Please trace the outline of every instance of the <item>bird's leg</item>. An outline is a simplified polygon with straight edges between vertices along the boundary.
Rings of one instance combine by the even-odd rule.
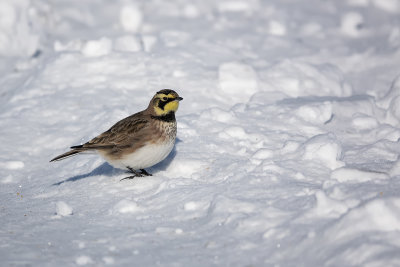
[[[140,169],[142,175],[148,176],[152,176],[153,175],[149,173],[144,169]]]
[[[132,168],[131,167],[127,167],[129,171],[129,173],[131,173],[134,175],[126,177],[120,180],[121,181],[127,179],[134,179],[136,177],[141,177],[145,176],[143,174],[136,171]]]

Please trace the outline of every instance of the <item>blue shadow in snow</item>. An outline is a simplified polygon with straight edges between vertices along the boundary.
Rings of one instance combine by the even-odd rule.
[[[114,173],[115,173],[116,168],[115,170],[112,166],[105,162],[106,163],[104,163],[96,168],[90,172],[85,174],[79,175],[74,176],[62,181],[52,184],[54,186],[58,186],[66,182],[74,182],[83,179],[88,178],[94,176],[101,175],[105,175],[110,176]]]

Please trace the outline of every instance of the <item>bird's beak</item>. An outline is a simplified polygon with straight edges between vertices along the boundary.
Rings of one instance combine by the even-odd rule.
[[[177,97],[176,100],[179,101],[183,100],[183,98],[181,97]]]

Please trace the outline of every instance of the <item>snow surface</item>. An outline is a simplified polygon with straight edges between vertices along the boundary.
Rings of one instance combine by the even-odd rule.
[[[139,1],[1,0],[0,5],[0,189],[0,258],[2,266],[72,266],[77,265],[178,266],[400,266],[400,0],[303,0]],[[93,155],[82,155],[54,163],[47,162],[70,146],[80,144],[106,130],[117,121],[146,107],[153,94],[161,88],[174,88],[184,99],[177,114],[178,138],[175,148],[166,160],[148,170],[153,176],[120,181],[126,174]]]

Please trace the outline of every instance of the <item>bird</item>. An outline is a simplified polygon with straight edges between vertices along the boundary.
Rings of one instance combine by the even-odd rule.
[[[102,157],[111,165],[116,168],[127,170],[131,175],[120,180],[131,179],[136,177],[151,176],[145,169],[150,167],[162,161],[169,155],[173,148],[175,143],[177,131],[177,124],[175,114],[179,106],[179,102],[184,99],[171,89],[163,89],[155,93],[146,109],[136,113],[121,120],[114,124],[111,128],[83,144],[70,147],[71,150],[52,159],[50,162],[58,161],[85,152],[96,152]]]

